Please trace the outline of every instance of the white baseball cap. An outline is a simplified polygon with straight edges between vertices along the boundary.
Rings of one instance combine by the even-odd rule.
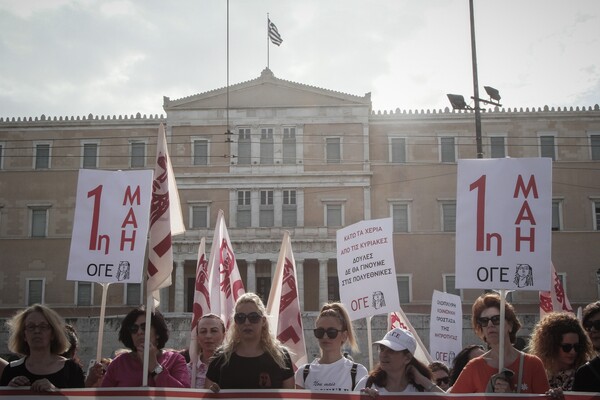
[[[374,344],[380,344],[385,346],[395,351],[407,350],[414,355],[417,345],[414,336],[408,331],[400,328],[396,328],[386,333],[386,334],[382,340],[374,342]]]

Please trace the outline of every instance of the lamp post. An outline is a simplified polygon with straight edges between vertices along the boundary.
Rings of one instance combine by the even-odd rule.
[[[474,107],[471,107],[466,104],[462,95],[448,94],[447,95],[454,109],[469,109],[475,111],[475,122],[476,144],[477,158],[483,158],[481,123],[481,113],[480,102],[497,106],[502,106],[499,102],[500,98],[501,98],[498,90],[488,86],[483,86],[490,98],[490,100],[484,100],[479,97],[478,78],[476,47],[474,17],[473,0],[469,0],[470,14],[471,49],[472,51],[472,67],[474,94],[471,98],[474,100]]]

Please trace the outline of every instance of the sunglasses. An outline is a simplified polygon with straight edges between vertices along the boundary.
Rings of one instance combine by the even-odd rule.
[[[600,331],[600,320],[597,320],[593,321],[589,321],[587,322],[583,325],[585,330],[589,332],[593,329],[592,328],[596,330],[596,331]]]
[[[146,323],[143,323],[139,325],[138,324],[134,324],[129,327],[129,330],[131,334],[137,334],[140,329],[145,332],[146,327]]]
[[[477,318],[477,323],[482,327],[487,327],[490,321],[491,321],[494,326],[496,326],[500,325],[500,315],[495,315],[491,317],[481,317]]]
[[[316,328],[314,329],[313,330],[314,336],[319,339],[322,339],[325,335],[326,334],[329,339],[333,339],[337,337],[339,332],[343,331],[335,328],[326,328],[328,329],[322,328]]]
[[[248,319],[250,323],[255,324],[261,321],[262,317],[262,315],[256,312],[252,312],[248,314],[239,312],[241,313],[236,313],[234,316],[234,320],[236,324],[240,325],[244,323],[245,323],[246,319]]]
[[[436,379],[436,383],[438,386],[444,384],[449,384],[449,377],[444,377],[442,378]]]
[[[583,349],[583,346],[581,344],[577,343],[578,344],[561,344],[560,347],[564,353],[570,353],[573,348],[577,354],[578,353]]]

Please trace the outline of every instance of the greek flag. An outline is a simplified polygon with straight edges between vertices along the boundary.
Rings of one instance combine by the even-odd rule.
[[[268,34],[270,39],[272,43],[278,46],[282,43],[283,39],[279,33],[277,28],[274,23],[272,23],[269,18],[268,23]]]

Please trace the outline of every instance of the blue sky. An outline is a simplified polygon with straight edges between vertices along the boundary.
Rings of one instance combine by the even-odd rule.
[[[79,115],[162,114],[162,95],[175,99],[226,86],[227,80],[227,2],[223,0],[106,0],[0,0],[0,55],[0,117],[61,116]],[[371,91],[374,110],[417,109],[442,109],[449,106],[445,93],[463,94],[467,99],[473,94],[468,0],[252,0],[229,0],[229,29],[230,85],[256,78],[267,65],[266,17],[268,12],[284,40],[280,47],[270,45],[270,68],[279,78],[361,96]],[[499,88],[504,107],[589,106],[600,103],[600,0],[475,0],[475,17],[480,93],[484,96],[483,85]]]

